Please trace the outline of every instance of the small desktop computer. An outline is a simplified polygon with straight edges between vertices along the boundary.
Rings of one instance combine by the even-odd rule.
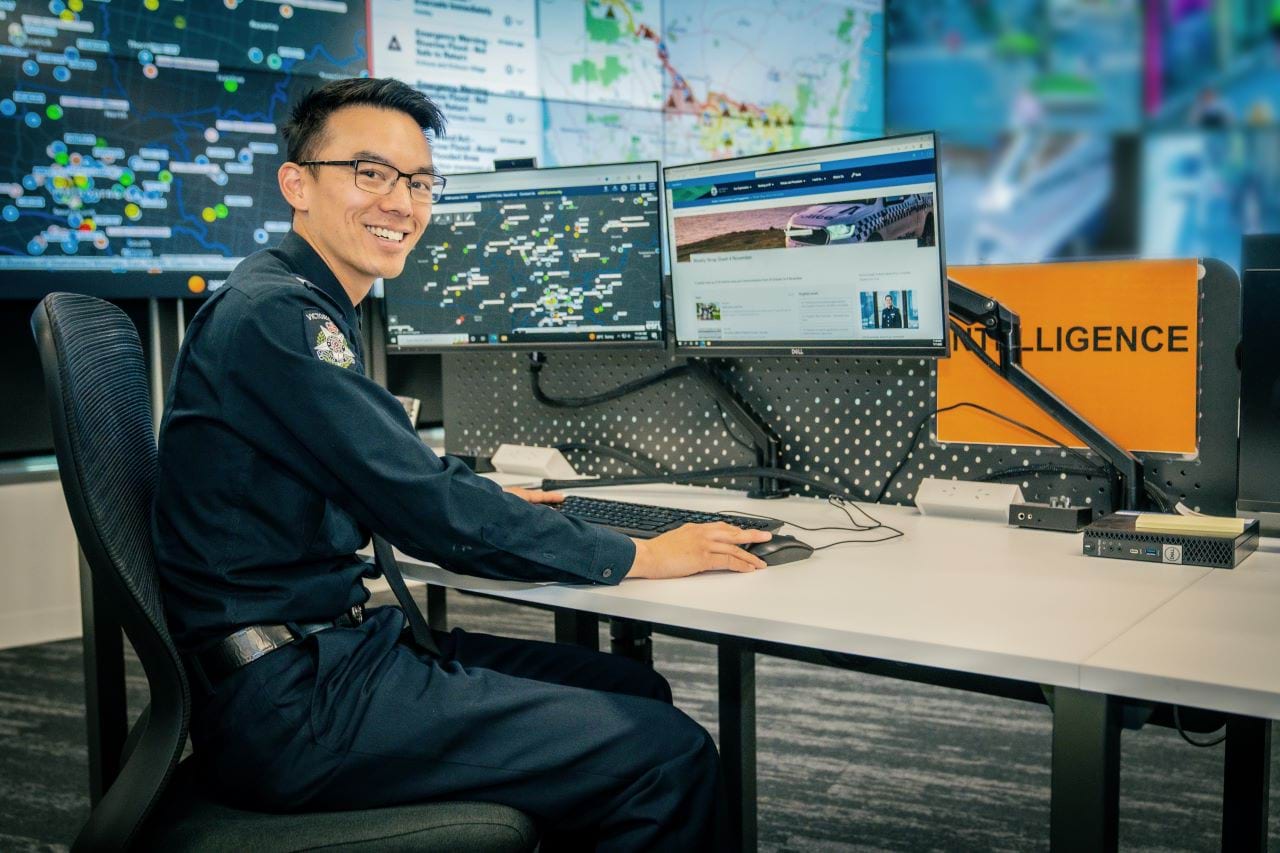
[[[947,279],[942,247],[941,207],[936,140],[931,132],[665,168],[664,194],[671,266],[671,298],[676,352],[690,356],[889,356],[942,357],[949,353]]]
[[[660,201],[657,162],[540,169],[517,169],[449,176],[444,196],[434,208],[430,226],[409,257],[402,275],[385,283],[386,338],[388,354],[493,349],[636,346],[663,348]]]

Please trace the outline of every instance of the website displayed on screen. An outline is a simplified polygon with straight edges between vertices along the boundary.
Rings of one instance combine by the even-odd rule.
[[[936,148],[933,134],[914,135],[664,169],[675,337],[680,351],[715,349],[758,353],[944,355],[946,351],[945,268],[941,249]]]
[[[432,222],[412,252],[401,277],[385,282],[388,346],[393,350],[609,344],[663,347],[658,174],[657,162],[464,174],[449,177],[444,197],[433,209]]]

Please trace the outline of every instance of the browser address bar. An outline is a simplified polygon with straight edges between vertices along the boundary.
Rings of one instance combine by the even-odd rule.
[[[754,174],[758,178],[768,177],[778,175],[795,174],[819,171],[820,167],[817,163],[792,166],[780,167],[771,169],[759,170]]]

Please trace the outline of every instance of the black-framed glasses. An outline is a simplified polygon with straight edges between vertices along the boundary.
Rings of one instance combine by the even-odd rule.
[[[446,182],[446,177],[434,171],[410,173],[403,172],[388,164],[373,160],[356,159],[352,160],[301,161],[298,166],[341,166],[353,169],[355,185],[362,190],[379,195],[389,195],[400,178],[406,178],[412,200],[418,203],[432,203],[440,201]]]

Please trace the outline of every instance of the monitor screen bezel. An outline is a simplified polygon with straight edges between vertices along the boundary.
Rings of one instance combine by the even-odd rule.
[[[560,166],[477,171],[448,175],[447,178],[500,175],[505,177],[531,173],[544,173],[585,169],[630,168],[650,165],[654,167],[659,198],[658,213],[659,240],[658,287],[660,329],[658,339],[618,341],[560,341],[528,342],[520,341],[442,344],[391,344],[389,327],[383,329],[387,355],[414,354],[433,354],[489,352],[606,349],[669,350],[668,306],[666,284],[666,277],[663,273],[663,261],[665,257],[666,228],[663,203],[664,187],[661,160],[644,160]],[[386,285],[384,281],[381,298],[385,315],[387,306]]]
[[[915,340],[903,345],[844,343],[833,345],[814,341],[781,342],[777,341],[735,342],[721,345],[699,346],[680,343],[674,297],[674,280],[676,276],[675,249],[669,248],[671,274],[664,279],[664,299],[670,310],[670,326],[668,330],[672,353],[682,357],[871,357],[917,358],[940,359],[949,357],[951,350],[951,331],[946,319],[949,315],[949,279],[945,258],[941,169],[936,169],[934,201],[944,326],[941,345],[925,345]],[[939,158],[938,137],[936,131],[920,131],[832,144],[717,160],[662,167],[663,209],[661,215],[669,230],[673,221],[665,188],[669,171],[701,166],[725,164],[886,142],[926,136],[931,137],[936,164]],[[668,243],[674,239],[672,234],[664,232]]]
[[[1280,370],[1259,358],[1268,347],[1258,334],[1271,318],[1280,313],[1280,269],[1261,265],[1271,260],[1260,257],[1255,261],[1261,266],[1245,268],[1240,278],[1241,327],[1237,358],[1240,364],[1237,439],[1236,510],[1257,513],[1280,513],[1280,487],[1267,477],[1280,463],[1259,466],[1240,464],[1246,454],[1276,455],[1274,437],[1280,426],[1274,422],[1259,392],[1269,391],[1274,385],[1274,378]],[[1259,255],[1264,247],[1261,242],[1249,247]],[[1272,237],[1272,242],[1280,248],[1280,239]]]
[[[160,271],[132,270],[119,271],[105,270],[37,270],[15,269],[0,271],[0,301],[38,300],[51,293],[68,292],[109,300],[124,299],[189,299],[202,300],[214,294],[224,285],[233,270],[178,270],[168,269]],[[201,290],[191,290],[191,278],[199,278],[203,282]],[[237,264],[245,258],[237,258]]]

